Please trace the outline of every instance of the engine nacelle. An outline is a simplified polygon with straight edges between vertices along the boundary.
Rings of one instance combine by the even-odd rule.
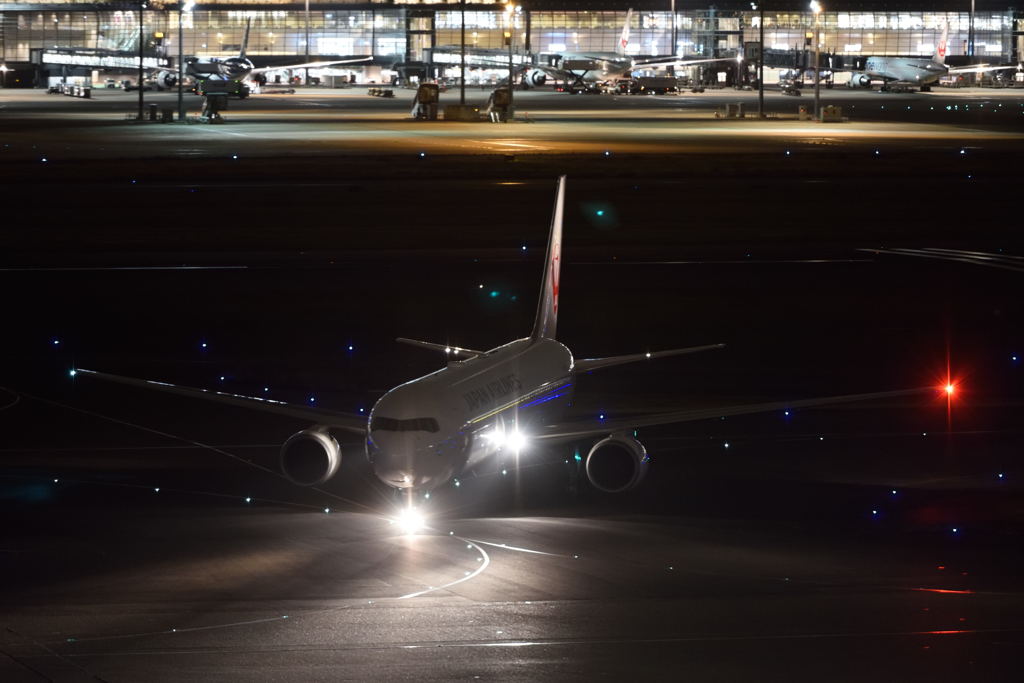
[[[303,486],[313,486],[322,484],[334,476],[339,468],[342,455],[338,442],[323,428],[310,428],[292,435],[283,445],[280,454],[280,467],[285,476],[293,483]]]
[[[547,81],[547,75],[544,71],[537,69],[531,69],[524,74],[523,79],[524,84],[531,87],[536,87],[543,86]]]
[[[847,84],[847,87],[852,88],[866,88],[871,86],[871,79],[866,74],[858,73],[852,73],[850,79]]]
[[[638,486],[645,476],[648,468],[649,460],[645,447],[637,440],[628,434],[613,434],[594,445],[586,457],[585,470],[588,480],[595,488],[608,493],[618,493],[630,490]]]
[[[153,80],[157,88],[161,90],[171,89],[176,87],[178,79],[176,73],[169,71],[160,71],[154,76]]]

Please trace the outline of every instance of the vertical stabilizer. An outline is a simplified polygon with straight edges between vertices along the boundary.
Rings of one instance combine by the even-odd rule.
[[[559,180],[546,253],[546,258],[539,301],[531,340],[535,341],[544,338],[554,339],[556,332],[560,275],[560,264],[566,176],[560,176]]]
[[[949,25],[948,21],[944,23],[942,32],[934,54],[932,58],[932,61],[938,64],[944,64],[947,52]]]
[[[630,8],[627,13],[624,25],[620,37],[619,41],[616,47],[616,53],[619,55],[625,55],[627,54],[626,50],[629,42],[630,32],[630,24],[633,10]]]
[[[247,46],[249,39],[252,19],[251,18],[247,18],[242,40],[240,50],[239,57],[244,58],[246,57]]]

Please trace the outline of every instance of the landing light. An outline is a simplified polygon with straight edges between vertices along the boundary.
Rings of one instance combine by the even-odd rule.
[[[393,521],[404,534],[413,535],[425,527],[425,519],[421,513],[413,508],[409,507],[401,511]]]

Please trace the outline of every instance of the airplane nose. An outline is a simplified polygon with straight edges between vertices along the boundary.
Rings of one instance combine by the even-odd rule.
[[[409,488],[415,485],[415,476],[413,464],[414,457],[413,450],[400,444],[401,439],[384,439],[382,444],[379,438],[375,443],[375,448],[372,459],[374,472],[377,477],[386,484],[398,488]]]

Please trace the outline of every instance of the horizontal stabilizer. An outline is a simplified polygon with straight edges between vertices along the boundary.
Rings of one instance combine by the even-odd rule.
[[[682,355],[725,348],[725,344],[720,343],[700,346],[654,352],[599,358],[577,360],[574,365],[575,372],[580,373],[589,372],[597,369],[647,360],[651,360],[673,356]]]
[[[395,340],[400,343],[442,352],[451,357],[463,360],[483,355],[486,352],[448,345],[399,337]]]
[[[79,368],[71,372],[74,377],[87,377],[192,398],[197,398],[243,408],[263,411],[311,422],[333,428],[356,433],[365,433],[367,425],[367,417],[354,414],[342,413],[296,404],[256,397],[251,397],[223,392],[180,386],[168,383],[121,376]]]

